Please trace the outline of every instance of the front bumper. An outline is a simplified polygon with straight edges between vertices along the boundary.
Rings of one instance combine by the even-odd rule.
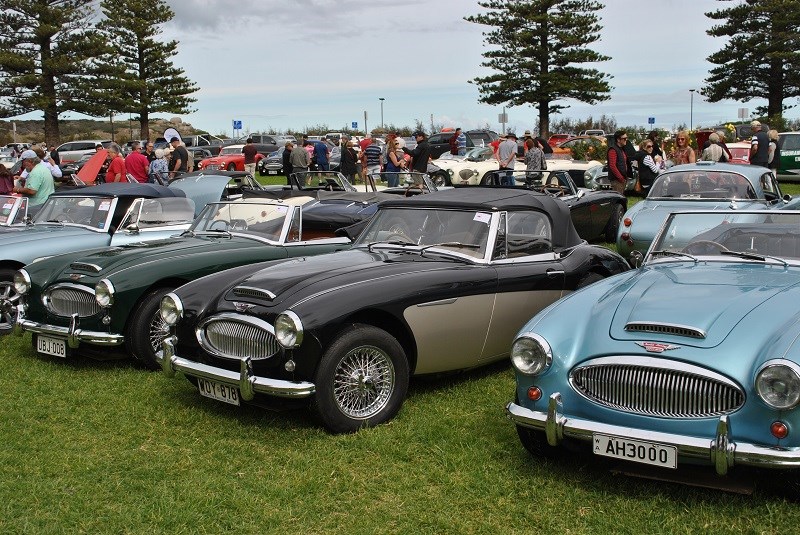
[[[598,433],[648,442],[652,442],[675,446],[679,457],[692,458],[706,461],[714,466],[717,474],[724,475],[733,467],[737,465],[771,468],[800,468],[800,448],[782,448],[730,441],[731,427],[727,415],[721,416],[717,423],[716,436],[714,440],[626,427],[567,417],[563,416],[563,409],[560,392],[550,395],[547,412],[534,411],[510,402],[506,407],[509,418],[517,425],[544,432],[550,445],[556,447],[566,438],[587,442],[592,442],[594,433]]]
[[[25,318],[22,306],[18,306],[14,328],[14,333],[21,336],[26,331],[39,334],[61,338],[66,338],[68,346],[73,349],[77,348],[82,343],[104,346],[118,346],[124,344],[124,335],[105,332],[85,330],[80,328],[78,314],[73,314],[70,319],[70,323],[68,327],[50,325],[33,321]]]
[[[253,374],[251,358],[241,360],[240,373],[180,358],[175,355],[175,345],[178,339],[174,336],[169,336],[162,343],[162,350],[159,355],[163,372],[169,377],[173,377],[176,371],[180,371],[188,375],[224,384],[239,389],[242,399],[246,401],[251,401],[256,393],[285,398],[299,399],[309,397],[315,393],[315,384],[310,382],[296,382],[257,376]]]

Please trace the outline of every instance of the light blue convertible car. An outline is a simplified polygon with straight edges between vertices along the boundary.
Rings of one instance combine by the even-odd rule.
[[[800,209],[800,198],[794,199],[788,195],[782,195],[777,181],[771,171],[763,167],[739,164],[724,164],[712,162],[698,162],[694,164],[676,166],[661,174],[654,182],[646,198],[633,206],[624,215],[617,236],[617,251],[624,257],[629,258],[630,253],[635,250],[645,253],[669,213],[685,210],[755,210]]]
[[[517,335],[510,353],[517,381],[516,399],[506,407],[524,446],[533,454],[553,454],[571,446],[593,455],[622,461],[626,472],[642,467],[653,470],[652,477],[675,480],[688,464],[721,476],[746,466],[786,471],[777,479],[787,492],[800,492],[800,374],[800,211],[692,211],[670,214],[639,268],[598,282],[559,301],[530,320]],[[689,238],[680,238],[682,228],[708,228]]]

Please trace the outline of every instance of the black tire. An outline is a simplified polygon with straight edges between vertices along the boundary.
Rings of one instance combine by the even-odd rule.
[[[126,338],[127,345],[130,353],[148,369],[156,371],[160,369],[160,364],[156,357],[156,353],[160,348],[160,341],[169,334],[169,329],[159,315],[159,311],[161,299],[168,293],[174,290],[174,288],[158,288],[149,292],[139,303],[129,317]]]
[[[323,355],[315,376],[316,392],[311,403],[311,408],[327,429],[334,433],[351,433],[365,427],[372,427],[392,419],[398,412],[407,394],[409,378],[409,366],[404,350],[397,340],[384,330],[364,324],[354,324],[334,339]]]
[[[13,286],[13,277],[16,270],[5,268],[7,269],[0,269],[0,335],[6,335],[11,332],[15,318],[14,307],[18,299],[18,295]]]
[[[612,215],[607,224],[604,234],[605,241],[611,243],[616,243],[617,236],[624,214],[624,210],[622,204],[617,204],[614,208]]]
[[[542,432],[533,430],[529,428],[517,425],[516,428],[520,441],[526,450],[534,457],[542,457],[550,459],[557,459],[565,457],[566,453],[566,448],[549,446],[545,434]]]
[[[231,163],[227,166],[226,170],[229,171],[235,171],[236,169],[235,164]]]
[[[443,171],[440,171],[433,174],[432,177],[433,181],[437,188],[439,187],[452,186],[451,180],[449,174]]]
[[[604,278],[602,275],[595,272],[589,272],[579,283],[576,289],[580,289],[590,285],[601,280]]]

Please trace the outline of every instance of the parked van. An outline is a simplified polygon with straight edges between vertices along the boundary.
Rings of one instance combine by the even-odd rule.
[[[79,140],[64,143],[56,149],[59,155],[61,165],[77,162],[85,155],[95,153],[97,145],[101,145],[105,148],[108,148],[112,142],[111,140]]]

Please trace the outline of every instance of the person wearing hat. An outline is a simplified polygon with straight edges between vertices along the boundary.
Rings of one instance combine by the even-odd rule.
[[[170,177],[175,177],[177,173],[181,173],[186,172],[189,158],[187,149],[181,144],[181,140],[176,136],[171,138],[170,143],[173,149],[169,168],[170,170]]]
[[[497,152],[497,159],[499,163],[500,170],[499,174],[500,180],[500,185],[515,185],[515,180],[513,176],[518,147],[516,134],[512,132],[508,132],[504,138],[506,139],[499,144]]]
[[[402,147],[403,152],[411,156],[412,160],[411,165],[411,169],[416,172],[423,173],[427,173],[427,167],[431,154],[430,148],[425,133],[419,130],[412,133],[416,140],[417,144],[413,151],[409,150],[405,147]]]
[[[20,157],[23,169],[27,172],[27,176],[25,186],[16,186],[12,189],[12,193],[18,193],[29,197],[29,210],[42,205],[50,195],[54,192],[55,188],[53,177],[49,169],[42,161],[33,150],[28,149],[22,152]]]
[[[759,121],[755,120],[751,122],[751,127],[753,134],[751,141],[750,156],[750,164],[764,167],[768,167],[769,153],[769,138],[767,133],[763,131],[762,125]]]

